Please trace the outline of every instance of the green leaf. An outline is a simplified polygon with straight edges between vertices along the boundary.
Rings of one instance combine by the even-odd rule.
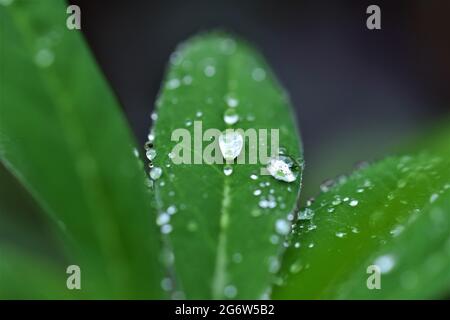
[[[289,183],[277,180],[267,175],[260,175],[261,164],[248,164],[249,142],[244,143],[246,164],[231,164],[232,174],[224,175],[224,164],[206,164],[201,152],[208,152],[208,146],[217,147],[217,135],[211,140],[205,139],[200,149],[194,139],[202,140],[199,125],[204,133],[209,129],[216,129],[222,132],[226,129],[268,129],[279,129],[280,147],[301,166],[302,156],[298,134],[288,99],[261,56],[245,42],[233,39],[224,34],[213,33],[195,37],[180,46],[171,58],[171,63],[157,103],[157,118],[154,129],[156,155],[152,165],[162,169],[162,176],[154,182],[154,190],[161,220],[167,219],[168,208],[176,208],[177,212],[170,216],[170,221],[161,227],[169,257],[174,254],[174,264],[169,264],[171,270],[175,269],[177,276],[175,280],[175,295],[192,299],[221,298],[238,298],[247,299],[263,297],[268,291],[273,275],[279,265],[279,257],[283,250],[283,236],[278,235],[275,228],[276,221],[280,219],[283,224],[287,216],[296,206],[301,180],[301,171],[295,182]],[[175,164],[172,158],[178,156],[175,146],[187,141],[191,144],[186,153],[192,164]],[[273,196],[276,208],[262,208],[258,202]],[[228,111],[234,109],[240,120],[233,125],[224,123],[224,115],[233,116],[234,111]],[[182,141],[172,135],[176,129],[183,129],[190,137]],[[222,159],[221,151],[216,148],[217,159]],[[255,190],[261,190],[262,195],[254,196]],[[203,164],[193,164],[195,158]],[[252,179],[250,175],[256,175],[257,179]]]
[[[66,269],[54,263],[50,262],[35,254],[28,253],[2,245],[0,249],[0,299],[60,299],[85,298],[89,297],[85,290],[67,290],[66,282],[68,275],[65,271]]]
[[[55,0],[41,2],[18,0],[0,10],[2,51],[1,56],[0,156],[2,162],[26,188],[45,212],[57,222],[64,237],[70,257],[70,263],[80,265],[83,275],[83,290],[92,296],[102,298],[155,298],[160,297],[159,237],[151,219],[151,203],[145,186],[143,172],[133,154],[133,140],[113,95],[104,80],[85,44],[79,31],[66,29],[66,5],[64,1]]]
[[[391,298],[440,298],[450,286],[448,271],[450,264],[449,238],[450,224],[450,178],[448,154],[442,151],[438,153],[426,152],[414,156],[392,157],[356,172],[333,188],[321,194],[312,205],[301,211],[300,216],[306,218],[312,215],[311,219],[299,220],[294,229],[291,245],[285,255],[278,285],[274,290],[273,297],[278,299]],[[368,274],[366,269],[371,265],[379,266],[381,273],[381,290],[367,288],[367,280],[372,273]]]

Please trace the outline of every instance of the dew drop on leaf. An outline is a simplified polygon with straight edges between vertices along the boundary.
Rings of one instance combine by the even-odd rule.
[[[239,120],[239,116],[235,109],[229,108],[226,111],[225,110],[224,117],[223,116],[224,121],[227,125],[231,125],[236,124]]]

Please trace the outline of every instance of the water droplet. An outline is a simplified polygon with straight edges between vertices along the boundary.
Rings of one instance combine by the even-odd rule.
[[[404,180],[399,180],[397,183],[397,187],[400,188],[404,188],[406,185],[406,181]]]
[[[314,243],[310,243],[308,246],[308,248],[313,248],[314,247]]]
[[[343,238],[347,235],[346,234],[345,232],[338,232],[334,235],[336,235],[336,237]]]
[[[268,262],[269,264],[269,272],[272,273],[277,273],[280,268],[280,261],[275,257],[270,257]]]
[[[270,159],[266,167],[268,171],[275,179],[287,182],[292,182],[296,180],[299,173],[295,171],[293,166],[294,162],[290,157],[286,156],[277,156],[279,157]]]
[[[229,161],[233,160],[238,157],[242,149],[243,145],[243,137],[239,133],[232,131],[226,131],[219,136],[219,147],[223,156],[225,160]]]
[[[159,167],[153,167],[150,171],[149,175],[152,180],[156,180],[160,178],[162,174],[162,169]]]
[[[173,52],[170,56],[170,63],[174,65],[177,65],[181,63],[182,59],[182,54],[181,56],[180,52],[177,51]]]
[[[349,204],[351,207],[356,207],[358,204],[359,203],[358,200],[354,199],[350,201]]]
[[[395,228],[390,231],[390,234],[395,237],[401,234],[405,228],[404,227],[403,225],[398,225],[394,227]]]
[[[275,223],[275,229],[277,233],[281,235],[285,235],[289,234],[290,230],[290,223],[286,220],[282,219],[278,219]]]
[[[271,235],[270,240],[271,243],[274,244],[278,244],[279,242],[279,237],[276,235]]]
[[[360,188],[355,191],[358,193],[363,193],[364,191],[364,189],[362,188]]]
[[[335,181],[330,179],[326,180],[320,185],[320,190],[325,193],[326,191],[327,193],[330,189],[335,183]]]
[[[296,242],[294,245],[295,248],[300,248],[300,242]]]
[[[243,258],[241,253],[235,253],[234,255],[233,253],[232,259],[234,263],[241,263]]]
[[[182,80],[183,84],[188,85],[190,85],[192,83],[193,79],[190,75],[187,75],[183,77]]]
[[[205,76],[209,77],[213,77],[214,76],[216,72],[216,68],[214,66],[210,65],[209,65],[204,68],[204,72]]]
[[[169,278],[163,278],[161,281],[161,288],[165,291],[169,291],[173,289],[173,287],[172,280]]]
[[[305,208],[305,209],[299,212],[298,215],[298,219],[301,220],[308,220],[312,219],[315,213],[312,209],[308,208]]]
[[[223,169],[223,171],[226,176],[230,176],[233,172],[233,169],[231,165],[225,165]]]
[[[429,201],[431,203],[435,202],[438,198],[440,196],[436,193],[435,193],[431,195]]]
[[[158,119],[158,114],[156,112],[152,112],[151,114],[151,118],[154,122],[155,121]]]
[[[176,213],[177,211],[176,206],[174,205],[172,205],[167,208],[167,213],[170,215],[172,215]]]
[[[192,121],[190,120],[186,120],[185,123],[186,126],[189,127],[192,125]]]
[[[266,73],[264,69],[260,68],[256,68],[252,70],[252,77],[255,81],[259,82],[264,80],[266,77]]]
[[[239,120],[239,116],[236,111],[237,110],[229,108],[225,111],[223,119],[224,119],[225,124],[231,125],[236,124]]]
[[[251,174],[250,177],[252,180],[257,180],[258,178],[259,177],[255,174]]]
[[[234,53],[236,48],[236,43],[233,39],[227,38],[220,43],[220,49],[224,54],[228,54],[229,55]]]
[[[301,263],[298,261],[294,263],[290,266],[289,271],[294,274],[299,272],[301,271],[303,267]]]
[[[253,193],[253,195],[257,196],[261,195],[262,191],[260,189],[256,189]]]
[[[53,52],[51,50],[44,48],[45,49],[40,49],[36,54],[34,59],[36,64],[40,67],[43,68],[49,67],[54,61],[55,57]]]
[[[387,273],[391,271],[395,265],[395,258],[391,255],[385,255],[378,257],[374,262],[374,264],[378,266],[380,269],[381,273]]]
[[[197,111],[196,113],[196,117],[198,118],[202,117],[203,113],[201,111]]]
[[[230,95],[227,95],[225,99],[228,106],[228,107],[233,108],[237,107],[239,103],[239,100],[235,97],[233,95],[229,94]]]
[[[169,234],[173,229],[172,225],[168,224],[165,224],[161,226],[161,233],[165,234]]]
[[[224,296],[227,298],[232,298],[236,297],[237,293],[238,292],[236,287],[233,285],[227,285],[224,289]]]
[[[166,224],[170,222],[170,215],[166,213],[162,213],[160,214],[159,214],[156,220],[157,225],[161,226]]]
[[[171,79],[167,82],[166,87],[171,90],[178,88],[180,85],[180,80],[176,78],[172,79]]]
[[[341,200],[339,196],[335,196],[334,200],[332,201],[332,205],[336,206],[340,204],[341,204]]]
[[[151,161],[156,157],[156,150],[152,148],[151,148],[147,150],[146,153],[147,158]]]

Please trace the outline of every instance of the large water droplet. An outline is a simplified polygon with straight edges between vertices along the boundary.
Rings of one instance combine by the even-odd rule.
[[[294,169],[294,161],[290,157],[286,156],[278,156],[278,157],[270,159],[266,167],[268,171],[275,179],[287,182],[292,182],[296,180],[299,172]]]
[[[238,157],[242,149],[243,145],[243,137],[239,133],[232,131],[226,131],[219,136],[219,147],[223,156],[225,160],[229,161],[233,160]]]
[[[235,109],[229,108],[224,112],[224,116],[223,118],[225,123],[229,125],[231,125],[236,124],[239,120],[239,116]]]

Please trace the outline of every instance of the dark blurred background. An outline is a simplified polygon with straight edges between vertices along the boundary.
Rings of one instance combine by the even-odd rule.
[[[374,160],[395,151],[397,146],[401,145],[427,129],[446,115],[450,109],[450,1],[334,1],[257,1],[253,0],[193,1],[110,1],[74,0],[70,3],[80,5],[82,14],[82,29],[94,53],[117,95],[138,141],[143,145],[150,123],[150,114],[161,82],[168,57],[177,44],[197,32],[217,28],[223,28],[246,38],[259,47],[292,97],[303,140],[307,167],[305,177],[304,199],[317,193],[319,184],[322,180],[350,171],[357,161]],[[366,29],[366,9],[371,3],[381,6],[382,30]]]

